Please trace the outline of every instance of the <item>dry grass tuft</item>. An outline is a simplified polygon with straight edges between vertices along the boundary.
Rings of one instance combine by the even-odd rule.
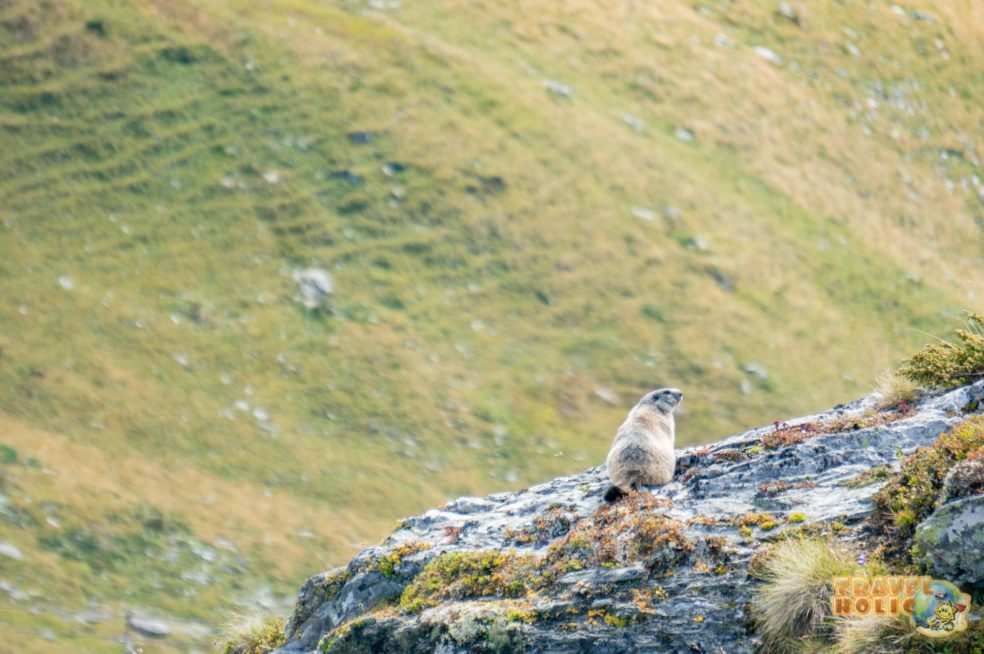
[[[871,616],[867,617],[845,617],[835,621],[835,643],[831,650],[835,654],[889,654],[904,651],[904,646],[916,632],[911,627],[906,617]]]
[[[876,406],[880,409],[889,409],[912,403],[916,399],[917,389],[913,381],[898,372],[885,371],[877,377],[877,386],[874,392],[876,400]]]
[[[225,628],[223,637],[218,640],[216,644],[218,649],[224,654],[266,654],[272,650],[284,645],[286,641],[283,618],[277,617],[250,615],[239,615],[232,618]]]
[[[824,650],[830,654],[894,654],[898,653],[913,654],[980,654],[984,649],[984,629],[979,621],[964,632],[942,639],[923,638],[915,630],[906,616],[894,617],[838,618],[835,624],[835,642],[829,650]]]
[[[763,639],[763,650],[770,652],[784,652],[801,651],[804,640],[829,630],[830,602],[832,596],[831,577],[839,575],[855,574],[858,568],[852,556],[844,549],[826,541],[790,539],[777,544],[755,565],[754,574],[765,582],[756,592],[753,602],[753,612]]]

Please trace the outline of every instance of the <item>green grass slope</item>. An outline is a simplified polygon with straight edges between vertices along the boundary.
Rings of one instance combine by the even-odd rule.
[[[115,651],[125,608],[208,621],[265,593],[291,593],[302,578],[382,536],[396,519],[458,495],[515,487],[600,463],[627,407],[654,385],[677,384],[687,395],[677,431],[683,444],[711,441],[743,428],[828,406],[869,391],[875,374],[950,324],[984,289],[981,230],[984,208],[978,142],[984,134],[984,9],[966,4],[802,3],[787,17],[773,3],[387,2],[112,0],[0,0],[0,441],[4,444],[0,538],[21,556],[0,556],[0,577],[12,590],[0,596],[0,628],[32,632],[4,636],[26,652]],[[337,289],[328,307],[311,313],[297,302],[292,270],[311,265],[330,270]],[[209,637],[194,631],[146,645],[146,651],[169,651]],[[92,605],[116,616],[81,628],[73,614]]]

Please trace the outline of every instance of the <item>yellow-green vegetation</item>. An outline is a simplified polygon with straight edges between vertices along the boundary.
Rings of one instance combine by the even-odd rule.
[[[770,525],[769,529],[773,528],[777,522],[776,518],[767,513],[748,513],[736,517],[732,519],[732,524],[739,527],[749,527],[756,526],[765,529],[764,525]]]
[[[653,613],[653,606],[667,599],[669,594],[659,585],[652,585],[641,588],[630,589],[629,594],[632,602],[644,613]]]
[[[874,576],[883,570],[879,563],[871,562],[863,566],[857,564],[851,554],[840,545],[830,540],[788,538],[771,546],[755,559],[749,570],[764,583],[754,592],[753,611],[758,630],[762,637],[764,652],[799,652],[807,640],[819,634],[827,633],[832,619],[830,608],[832,593],[831,577],[842,575]]]
[[[359,616],[337,627],[323,636],[319,642],[318,649],[323,654],[330,654],[336,650],[336,648],[351,632],[356,631],[370,622],[375,617]],[[378,613],[374,611],[373,616]]]
[[[788,515],[787,519],[789,523],[800,523],[804,522],[807,518],[806,514],[799,512],[793,512]]]
[[[514,607],[510,608],[505,611],[505,617],[508,622],[515,622],[528,623],[533,621],[537,613],[527,606],[523,607]]]
[[[396,578],[399,566],[405,557],[413,555],[431,547],[428,543],[413,541],[395,547],[376,559],[367,569],[367,571],[377,571],[389,578]]]
[[[502,597],[519,597],[537,585],[539,578],[532,576],[535,557],[510,553],[481,551],[477,552],[455,552],[441,555],[432,560],[405,589],[400,599],[400,605],[406,611],[415,612],[437,604],[446,599],[459,599],[491,596]]]
[[[249,618],[236,622],[229,628],[230,636],[220,641],[217,645],[222,654],[266,654],[272,650],[282,646],[286,643],[283,618],[276,617],[263,619],[255,618]]]
[[[957,136],[976,133],[984,90],[975,5],[913,1],[933,22],[895,15],[885,3],[802,3],[797,24],[775,14],[775,0],[639,3],[619,9],[542,0],[527,3],[445,0],[379,9],[356,0],[2,0],[0,9],[0,434],[20,458],[4,465],[5,493],[17,511],[2,516],[2,538],[25,552],[25,561],[4,560],[4,576],[70,613],[95,601],[215,622],[262,588],[286,597],[312,572],[345,561],[361,545],[377,542],[399,516],[415,514],[452,496],[514,488],[601,462],[626,407],[653,384],[696,388],[676,429],[682,445],[831,405],[867,391],[871,375],[921,343],[921,332],[939,333],[982,281],[973,150]],[[294,269],[321,266],[334,276],[335,293],[323,308],[310,312],[295,301]],[[13,651],[75,652],[84,643],[13,633],[4,642]],[[198,564],[200,545],[225,557],[204,584],[180,579]],[[28,612],[3,617],[26,629],[65,631]],[[786,64],[764,61],[754,46],[774,49]],[[178,542],[179,562],[164,556]]]
[[[794,539],[807,539],[820,540],[834,538],[843,533],[847,528],[844,524],[838,521],[833,520],[829,521],[816,521],[808,523],[794,523],[790,520],[790,527],[777,535],[777,540]]]
[[[641,561],[657,574],[669,573],[694,550],[694,544],[683,534],[683,523],[656,512],[668,506],[668,499],[655,497],[649,492],[632,493],[620,502],[600,507],[593,515],[583,518],[574,525],[567,537],[550,546],[543,555],[490,551],[444,553],[431,560],[405,589],[399,602],[405,611],[414,612],[439,604],[443,600],[487,597],[510,598],[521,597],[545,588],[567,573],[591,567],[612,567]],[[711,537],[708,541],[709,549],[725,556],[723,540]]]
[[[632,616],[624,615],[622,616],[606,612],[604,619],[606,623],[612,626],[622,628],[629,626],[635,622],[636,616]]]
[[[964,328],[954,329],[955,342],[941,340],[937,343],[928,344],[921,350],[904,361],[899,370],[900,375],[922,386],[939,386],[946,387],[957,386],[984,378],[984,314],[969,312]]]
[[[886,464],[872,467],[860,473],[854,477],[843,482],[841,485],[852,488],[857,488],[877,483],[889,478],[892,474],[892,467]]]
[[[942,434],[929,447],[920,447],[903,461],[901,468],[873,498],[875,508],[868,520],[874,530],[879,536],[887,557],[905,562],[910,560],[908,551],[916,526],[934,510],[947,473],[956,464],[971,454],[984,448],[984,416],[974,415]]]
[[[628,627],[643,617],[639,614],[633,615],[619,615],[611,612],[606,609],[602,608],[600,609],[589,609],[587,613],[587,620],[588,624],[593,626],[597,624],[599,619],[609,625],[618,628]]]

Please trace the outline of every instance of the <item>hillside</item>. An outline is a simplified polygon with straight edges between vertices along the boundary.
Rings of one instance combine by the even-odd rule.
[[[817,7],[745,1],[704,3],[398,2],[107,0],[0,0],[0,405],[3,505],[0,539],[20,556],[0,556],[2,620],[13,644],[29,652],[117,651],[123,610],[217,622],[232,607],[276,606],[311,571],[342,560],[388,531],[395,520],[455,496],[519,487],[600,463],[623,412],[647,389],[671,383],[688,393],[677,427],[683,445],[710,441],[747,427],[825,407],[869,391],[877,372],[951,325],[960,308],[973,305],[984,288],[981,233],[984,205],[978,145],[984,120],[984,7],[855,3]],[[330,272],[335,290],[324,307],[309,311],[299,300],[294,271],[312,266]],[[76,614],[94,606],[114,617],[80,626]],[[181,648],[167,639],[146,645],[147,653]],[[184,640],[209,640],[192,629]]]

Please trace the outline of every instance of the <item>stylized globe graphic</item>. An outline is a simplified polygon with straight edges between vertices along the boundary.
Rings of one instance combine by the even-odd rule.
[[[927,627],[929,619],[933,617],[937,604],[941,601],[948,600],[955,603],[959,603],[961,596],[960,590],[951,582],[935,580],[929,584],[930,593],[924,593],[922,588],[918,589],[914,597],[913,612],[913,618],[917,626]]]

